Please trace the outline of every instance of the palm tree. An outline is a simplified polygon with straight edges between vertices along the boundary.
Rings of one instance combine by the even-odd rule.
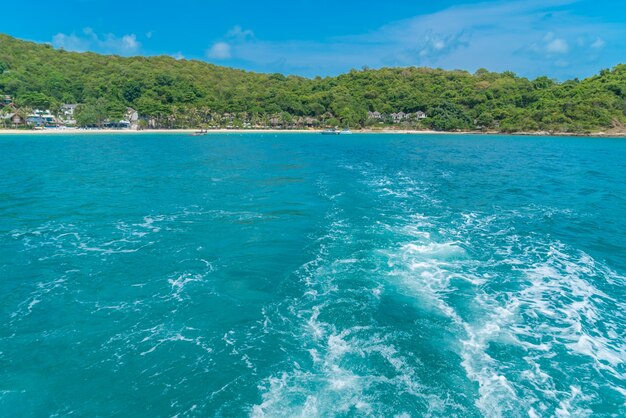
[[[15,113],[19,116],[22,121],[24,125],[27,125],[27,121],[28,117],[32,112],[32,108],[28,107],[21,107],[17,109]]]
[[[170,128],[174,125],[173,127],[177,127],[178,122],[180,115],[180,110],[178,106],[172,106],[170,116],[169,115],[168,119],[170,122]]]
[[[5,128],[6,128],[6,119],[5,119],[10,113],[8,109],[9,109],[9,106],[7,106],[0,109],[0,118],[2,122],[2,127]]]

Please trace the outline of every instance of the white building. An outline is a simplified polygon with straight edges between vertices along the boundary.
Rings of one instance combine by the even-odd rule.
[[[57,126],[58,124],[57,118],[48,110],[41,110],[35,109],[32,113],[28,115],[27,119],[26,119],[28,123],[33,125],[37,127],[46,127]]]
[[[138,127],[139,115],[137,111],[132,108],[128,107],[130,108],[127,108],[126,117],[126,121],[130,122],[129,123],[129,127],[132,129],[137,129]]]
[[[74,125],[76,124],[75,117],[75,112],[77,105],[78,104],[63,104],[61,107],[59,118],[67,125]]]
[[[394,123],[399,123],[407,119],[408,117],[408,115],[407,114],[403,112],[398,112],[400,113],[393,113],[390,115]]]

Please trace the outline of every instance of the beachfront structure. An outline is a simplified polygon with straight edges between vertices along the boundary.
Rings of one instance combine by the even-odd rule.
[[[113,129],[130,129],[131,127],[131,123],[127,120],[122,120],[118,121],[109,121],[105,122],[103,126],[104,128]]]
[[[75,125],[76,123],[74,115],[75,115],[75,111],[78,105],[76,104],[63,104],[61,107],[59,117],[65,125]]]
[[[315,127],[319,125],[319,121],[316,119],[312,117],[306,117],[302,120],[302,124],[307,127]]]
[[[415,113],[415,115],[416,119],[421,120],[427,118],[427,117],[426,113],[422,111],[419,111]]]
[[[58,126],[58,122],[55,116],[48,110],[43,111],[36,109],[26,118],[27,123],[35,126],[36,127],[53,127]]]
[[[129,107],[127,110],[126,115],[126,119],[129,123],[129,127],[133,129],[137,129],[139,125],[139,116],[138,112],[134,109]]]
[[[123,120],[117,121],[107,121],[103,124],[105,128],[116,129],[135,129],[135,130],[139,128],[139,113],[134,109],[129,107],[126,109],[126,113]]]
[[[22,126],[26,124],[26,121],[17,113],[9,113],[4,115],[0,115],[0,120],[2,120],[2,126],[6,127],[7,126],[17,127]]]

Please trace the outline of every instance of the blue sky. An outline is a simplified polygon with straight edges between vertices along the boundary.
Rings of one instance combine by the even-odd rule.
[[[38,0],[30,0],[26,11],[24,4],[14,1],[2,6],[4,18],[0,19],[0,32],[24,39],[49,43],[69,50],[132,55],[169,55],[179,58],[198,59],[217,64],[265,72],[277,72],[307,76],[340,74],[352,68],[394,66],[425,66],[474,71],[482,67],[495,71],[511,70],[528,77],[544,75],[559,79],[590,76],[600,70],[626,61],[626,2],[619,0],[497,0],[475,1],[427,0],[331,1],[327,0],[255,1],[211,0],[172,1],[66,0],[59,4]]]

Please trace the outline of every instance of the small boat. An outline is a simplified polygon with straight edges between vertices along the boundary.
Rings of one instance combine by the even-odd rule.
[[[346,128],[339,132],[340,135],[352,134],[353,133],[350,129]]]
[[[200,129],[202,130],[195,132],[190,135],[192,136],[202,136],[208,134],[208,130],[204,129]]]
[[[336,129],[328,129],[321,132],[322,135],[338,135],[340,132]]]

